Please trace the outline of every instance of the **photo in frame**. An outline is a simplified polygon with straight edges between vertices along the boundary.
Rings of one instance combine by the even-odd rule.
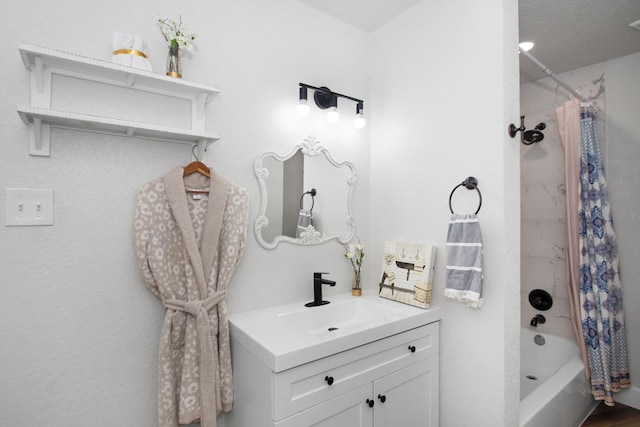
[[[382,270],[379,283],[379,296],[422,308],[430,308],[433,276],[435,267],[436,247],[432,245],[388,241],[384,244],[382,264]]]

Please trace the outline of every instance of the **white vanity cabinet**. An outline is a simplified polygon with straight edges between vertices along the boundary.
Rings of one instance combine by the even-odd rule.
[[[288,427],[319,426],[343,427],[367,426],[384,427],[405,426],[438,426],[438,351],[439,321],[417,327],[277,372],[265,364],[244,345],[232,337],[232,351],[235,393],[233,410],[225,420],[225,426],[265,426]]]

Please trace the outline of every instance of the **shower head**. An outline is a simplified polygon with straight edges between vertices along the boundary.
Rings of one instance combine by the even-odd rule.
[[[518,132],[521,132],[521,143],[525,145],[530,145],[542,141],[544,138],[544,134],[541,132],[546,128],[546,124],[542,122],[535,126],[534,130],[526,130],[524,123],[525,116],[520,116],[521,122],[519,129],[514,124],[510,124],[508,128],[508,133],[510,137],[514,138]]]
[[[529,130],[524,132],[523,134],[523,138],[522,143],[525,145],[529,145],[542,141],[544,138],[544,134],[540,131],[542,130],[538,130],[538,126],[533,130]],[[541,128],[544,129],[544,126]]]

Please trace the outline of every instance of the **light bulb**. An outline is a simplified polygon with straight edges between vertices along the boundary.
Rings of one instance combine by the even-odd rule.
[[[336,107],[331,107],[328,112],[327,115],[327,120],[331,123],[337,123],[339,120],[339,114]]]
[[[299,116],[303,117],[308,115],[310,110],[310,109],[307,102],[308,95],[307,97],[307,88],[303,86],[300,86],[299,91],[299,103],[297,107],[297,112]]]
[[[310,108],[308,104],[306,99],[300,99],[300,101],[298,105],[297,106],[297,112],[299,116],[304,117],[308,115],[310,111]]]
[[[519,44],[519,46],[522,50],[526,52],[530,50],[534,47],[534,43],[532,42],[523,42]]]

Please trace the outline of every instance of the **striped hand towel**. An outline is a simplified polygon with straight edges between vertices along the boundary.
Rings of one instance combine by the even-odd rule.
[[[447,244],[446,287],[444,296],[466,303],[470,307],[480,308],[482,304],[482,282],[483,278],[482,269],[483,246],[481,232],[478,219],[475,214],[460,215],[452,214],[448,227]]]
[[[299,212],[297,225],[296,232],[296,238],[301,237],[302,233],[306,231],[308,227],[313,225],[313,217],[311,211],[301,209]]]

